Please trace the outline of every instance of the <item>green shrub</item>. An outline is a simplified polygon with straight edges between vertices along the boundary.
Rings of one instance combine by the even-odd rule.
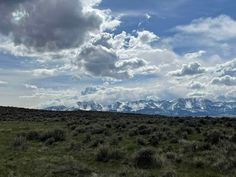
[[[110,152],[109,157],[109,159],[114,160],[119,160],[123,159],[123,158],[125,154],[124,152],[119,149],[114,149]]]
[[[160,176],[163,177],[177,177],[177,175],[175,171],[174,170],[170,170],[165,172]]]
[[[51,171],[50,169],[51,176],[64,176],[68,177],[72,176],[85,177],[90,177],[92,173],[91,169],[90,169],[86,166],[75,161],[69,161],[67,162],[62,162],[62,164],[55,166]]]
[[[34,140],[38,140],[40,136],[39,132],[35,131],[32,131],[28,132],[26,136],[27,140],[31,141]]]
[[[145,146],[147,143],[144,138],[138,137],[136,140],[137,144],[143,146]]]
[[[166,158],[172,161],[175,161],[177,156],[176,153],[172,152],[167,152],[166,154]]]
[[[221,132],[217,130],[213,130],[215,131],[212,131],[206,134],[205,137],[205,141],[210,143],[214,145],[218,144],[220,141],[220,140],[224,138],[224,134]]]
[[[100,147],[97,151],[96,156],[96,160],[102,162],[107,162],[111,160],[121,160],[124,156],[124,154],[121,150],[117,149],[112,149],[108,146],[104,146]]]
[[[19,150],[26,150],[28,147],[28,145],[26,137],[22,136],[18,136],[14,139],[13,146],[13,147]]]
[[[56,129],[56,130],[44,132],[41,132],[39,137],[40,141],[44,142],[48,139],[53,138],[55,139],[55,142],[62,141],[66,140],[65,139],[65,134],[64,130]]]
[[[50,137],[52,138],[48,138],[45,142],[45,145],[48,146],[49,146],[55,143],[56,141],[54,137]]]
[[[205,160],[199,157],[193,159],[193,163],[196,168],[202,168],[206,167],[207,164],[206,164]]]
[[[91,142],[90,147],[96,147],[100,145],[104,144],[104,139],[102,138],[97,138]]]
[[[81,145],[80,143],[72,142],[71,143],[69,149],[72,150],[76,151],[80,151],[82,146]]]
[[[146,169],[159,168],[162,166],[162,160],[158,157],[156,155],[156,151],[151,148],[146,148],[142,149],[135,153],[133,161],[135,167],[142,169]]]
[[[148,141],[151,146],[157,146],[160,142],[160,137],[156,134],[150,136]]]

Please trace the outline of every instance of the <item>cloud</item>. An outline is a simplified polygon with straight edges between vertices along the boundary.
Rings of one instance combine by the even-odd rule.
[[[113,51],[101,46],[87,46],[82,49],[82,51],[78,57],[78,65],[80,66],[86,71],[90,74],[94,76],[110,77],[118,79],[122,79],[129,78],[129,75],[127,71],[122,71],[117,68],[115,64],[119,59],[117,55]]]
[[[126,59],[121,59],[119,55],[112,49],[109,49],[105,47],[100,45],[96,46],[92,45],[88,45],[83,48],[80,53],[77,59],[77,65],[84,71],[93,76],[98,77],[108,77],[120,80],[127,79],[134,76],[132,75],[137,72],[135,70],[144,69],[144,71],[150,70],[151,69],[147,66],[147,62],[145,60],[137,58]]]
[[[0,79],[0,86],[4,86],[8,85],[8,82],[4,81],[1,81]]]
[[[205,36],[205,37],[213,39],[217,41],[222,41],[232,39],[236,39],[236,21],[230,17],[226,15],[220,15],[220,16],[212,18],[213,17],[203,18],[197,19],[192,21],[192,23],[188,25],[177,26],[176,29],[178,31],[190,34],[201,35]]]
[[[0,17],[12,19],[4,21],[5,25],[0,24],[0,50],[6,52],[10,50],[13,55],[34,58],[43,58],[43,61],[37,62],[35,66],[28,69],[27,73],[32,72],[34,77],[20,79],[20,85],[30,82],[36,85],[24,85],[28,92],[35,93],[31,96],[22,96],[25,98],[44,101],[57,99],[70,102],[93,100],[106,103],[110,101],[135,100],[148,98],[173,99],[177,97],[196,96],[215,98],[223,94],[222,89],[227,93],[234,88],[236,73],[236,59],[226,62],[232,57],[222,57],[221,52],[227,53],[229,48],[235,49],[233,44],[228,41],[234,41],[234,31],[227,32],[223,25],[234,27],[234,20],[229,17],[202,18],[194,21],[190,24],[177,27],[171,45],[166,45],[165,40],[149,30],[135,31],[129,33],[124,31],[119,34],[113,31],[120,23],[119,18],[112,17],[110,9],[101,10],[98,6],[101,0],[72,0],[68,3],[63,0],[27,0],[17,1],[0,2]],[[67,83],[68,76],[78,76],[79,80]],[[30,7],[43,8],[43,13],[37,9],[34,13]],[[62,82],[63,87],[57,86],[63,79],[66,83]],[[59,11],[54,13],[56,4]],[[196,77],[182,77],[184,76],[198,76]],[[217,49],[221,47],[222,51]],[[62,3],[66,4],[65,8]]]
[[[122,70],[128,70],[130,69],[143,67],[147,65],[147,62],[145,60],[137,58],[133,58],[135,59],[123,60],[121,60],[116,63],[116,67]]]
[[[38,89],[38,87],[34,85],[28,84],[24,84],[25,88],[30,89],[34,89],[32,90]]]
[[[184,54],[184,58],[192,60],[196,59],[203,56],[206,52],[207,51],[201,50],[200,51],[189,53]]]
[[[216,69],[216,72],[222,76],[223,76],[227,75],[236,77],[236,59],[234,59],[232,60],[227,62],[223,64],[218,65]]]
[[[236,100],[236,90],[234,89],[235,90],[231,90],[225,93],[221,94],[218,98],[220,100],[228,101],[232,101],[235,102]]]
[[[160,38],[157,35],[152,32],[145,30],[143,31],[137,31],[137,36],[135,37],[136,36],[131,36],[129,42],[129,47],[137,48],[142,47],[145,45],[149,45],[150,44],[153,42],[157,41]]]
[[[38,77],[52,76],[56,74],[57,70],[55,69],[37,69],[33,70],[33,76]]]
[[[236,77],[232,77],[228,75],[225,76],[216,78],[213,79],[211,83],[215,85],[219,85],[232,86],[236,86]]]
[[[192,82],[189,86],[188,88],[195,90],[199,90],[204,88],[206,87],[202,84],[198,82]]]
[[[95,0],[91,0],[87,2],[83,0],[72,0],[68,1],[64,0],[22,0],[20,1],[8,1],[0,2],[0,18],[1,16],[0,33],[4,36],[10,38],[14,43],[15,46],[23,45],[32,50],[33,49],[39,51],[52,51],[62,49],[76,48],[84,43],[85,39],[92,33],[98,31],[100,32],[101,28],[106,29],[110,27],[114,29],[119,24],[119,20],[113,18],[110,14],[109,10],[100,10],[92,8],[101,1]]]
[[[164,38],[161,41],[163,44],[177,51],[201,51],[202,49],[206,53],[199,58],[207,62],[213,62],[211,63],[221,62],[226,60],[230,60],[231,58],[235,57],[236,53],[234,49],[235,49],[236,45],[236,20],[226,15],[222,15],[214,17],[204,17],[197,19],[193,20],[190,24],[179,25],[171,30],[175,35]]]
[[[188,65],[184,64],[181,69],[176,71],[171,72],[169,73],[173,76],[181,77],[182,76],[190,76],[204,73],[206,70],[204,68],[203,69],[199,63],[192,63]]]
[[[84,95],[82,96],[93,94],[97,92],[100,88],[96,87],[86,87],[85,90],[81,91],[81,95]]]

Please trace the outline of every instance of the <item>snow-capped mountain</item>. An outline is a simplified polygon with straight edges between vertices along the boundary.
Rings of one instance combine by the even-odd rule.
[[[102,111],[119,112],[130,113],[134,113],[149,114],[153,115],[157,114],[171,116],[236,116],[236,102],[215,102],[205,99],[193,98],[189,98],[185,99],[183,98],[170,101],[164,100],[160,101],[148,100],[143,100],[127,102],[116,102],[112,104],[108,105],[104,105],[98,104],[92,101],[90,102],[78,102],[72,107],[67,107],[63,105],[56,105],[45,108],[51,110],[71,110]]]

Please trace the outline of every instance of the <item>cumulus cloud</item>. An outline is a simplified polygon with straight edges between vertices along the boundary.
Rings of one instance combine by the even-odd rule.
[[[194,90],[199,90],[204,88],[206,87],[202,84],[198,82],[193,82],[187,87]]]
[[[122,70],[126,70],[134,68],[138,68],[143,67],[148,64],[147,63],[145,60],[137,58],[135,58],[133,59],[125,60],[121,60],[116,63],[117,68],[121,69]]]
[[[39,50],[40,51],[43,59],[46,52],[50,52],[51,58],[55,58],[55,51],[60,51],[60,55],[63,55],[60,50],[71,49],[76,49],[87,41],[93,33],[99,33],[103,30],[110,29],[115,29],[120,23],[119,19],[116,18],[111,15],[111,11],[108,9],[101,10],[96,7],[102,1],[98,0],[72,0],[68,1],[64,0],[26,0],[14,1],[10,1],[0,1],[0,15],[1,19],[0,30],[0,40],[3,46],[0,46],[1,50],[12,53],[16,55],[33,56],[40,56]]]
[[[228,75],[226,75],[226,76],[214,78],[212,81],[212,84],[219,85],[232,86],[236,86],[236,77],[232,77]]]
[[[0,30],[1,34],[7,36],[11,37],[16,46],[22,44],[30,48],[32,47],[39,50],[50,50],[63,49],[67,48],[76,47],[82,44],[85,39],[86,35],[95,30],[99,30],[102,23],[102,18],[94,11],[90,11],[86,12],[82,5],[81,0],[72,0],[68,1],[62,0],[25,0],[21,1],[5,1],[0,3],[0,13],[1,19]]]
[[[222,76],[223,76],[227,75],[236,77],[236,59],[234,59],[232,60],[227,62],[223,64],[221,64],[217,66],[217,70],[216,72],[220,74]]]
[[[168,73],[171,74],[173,76],[181,77],[182,76],[190,76],[204,73],[207,70],[203,68],[202,68],[200,64],[198,63],[192,63],[188,65],[184,64],[180,70],[175,71]]]
[[[81,95],[88,95],[96,93],[100,88],[96,87],[86,87],[85,90],[81,91]]]
[[[145,60],[137,58],[126,59],[121,59],[119,55],[112,49],[109,49],[103,46],[99,45],[95,46],[96,45],[88,45],[83,48],[80,53],[78,57],[77,65],[83,70],[89,74],[96,77],[108,77],[116,79],[126,79],[132,77],[136,70],[143,69],[146,71],[151,69],[147,66],[147,62]]]
[[[184,58],[192,60],[199,58],[207,52],[203,50],[200,50],[200,51],[189,53],[184,54]]]
[[[143,45],[146,45],[158,40],[160,38],[157,35],[152,32],[145,30],[143,31],[137,31],[137,36],[131,36],[129,42],[129,47],[139,48],[140,46],[143,47],[145,46]]]
[[[72,0],[68,2],[64,0],[24,0],[20,1],[8,1],[0,3],[0,15],[3,19],[3,23],[0,24],[0,31],[1,39],[0,50],[7,52],[8,51],[15,55],[35,58],[40,57],[45,59],[65,59],[65,63],[69,60],[76,60],[77,65],[80,70],[79,73],[92,75],[98,77],[108,77],[118,79],[126,79],[131,77],[135,74],[140,74],[154,72],[155,67],[148,66],[148,62],[139,57],[134,57],[124,54],[125,48],[127,45],[131,48],[144,47],[148,48],[151,43],[160,38],[152,32],[148,31],[137,31],[135,36],[123,32],[117,35],[103,31],[107,29],[112,30],[120,24],[119,18],[112,17],[110,9],[101,10],[96,7],[102,1],[98,0]],[[42,76],[51,76],[58,73],[57,69],[42,68],[33,70],[33,75],[37,77]]]
[[[215,40],[218,41],[226,40],[231,39],[236,39],[236,21],[230,17],[226,15],[220,15],[220,16],[212,18],[213,17],[203,18],[197,19],[192,21],[192,23],[188,25],[178,26],[176,28],[177,31],[179,31],[191,34],[200,34]]]
[[[204,50],[206,53],[199,58],[211,64],[221,62],[226,60],[230,60],[232,58],[236,55],[235,49],[236,43],[236,31],[235,33],[236,25],[236,20],[230,16],[224,15],[214,17],[204,17],[194,20],[189,24],[180,25],[174,28],[173,31],[175,34],[166,38],[162,39],[162,42],[166,45],[176,50],[183,49],[187,49],[191,51],[196,50],[200,51]]]
[[[79,59],[78,64],[79,65],[86,71],[94,76],[113,77],[111,78],[122,79],[130,77],[127,71],[119,71],[115,64],[119,59],[117,55],[112,51],[104,47],[100,46],[86,46],[79,55],[78,58]]]

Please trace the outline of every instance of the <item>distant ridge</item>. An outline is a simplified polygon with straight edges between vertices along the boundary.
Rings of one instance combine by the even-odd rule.
[[[181,98],[174,100],[170,101],[164,100],[159,101],[149,100],[142,100],[126,102],[116,102],[112,104],[108,105],[103,105],[96,103],[92,101],[86,102],[77,102],[73,106],[59,105],[54,105],[45,107],[43,108],[47,110],[62,111],[72,111],[76,110],[97,111],[119,112],[128,113],[134,113],[154,115],[177,116],[211,116],[218,117],[223,116],[236,117],[236,102],[217,102],[211,101],[207,99],[195,98]]]

